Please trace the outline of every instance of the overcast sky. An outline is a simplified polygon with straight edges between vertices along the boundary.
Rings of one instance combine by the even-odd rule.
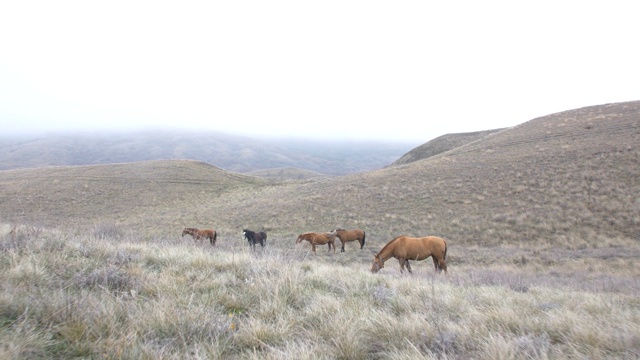
[[[640,99],[640,6],[637,1],[352,1],[348,0],[292,1],[32,1],[19,0],[0,3],[0,123],[2,132],[156,127],[213,130],[256,136],[292,136],[389,139],[424,142],[446,133],[476,131],[517,125],[539,116],[585,106]]]

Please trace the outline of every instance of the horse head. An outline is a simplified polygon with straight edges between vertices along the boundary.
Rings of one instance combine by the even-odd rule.
[[[246,229],[243,230],[243,235],[246,240],[251,244],[255,244],[256,240],[256,237],[257,233],[253,231]]]
[[[374,259],[372,265],[371,271],[372,273],[376,273],[381,270],[380,269],[384,268],[384,263],[381,259],[379,255],[374,255]]]

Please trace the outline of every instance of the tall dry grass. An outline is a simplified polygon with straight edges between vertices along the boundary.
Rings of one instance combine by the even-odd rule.
[[[378,274],[370,274],[370,249],[361,251],[347,245],[347,253],[334,255],[321,250],[314,257],[304,245],[295,246],[293,239],[270,239],[266,248],[252,252],[241,239],[223,238],[215,247],[186,238],[139,238],[130,232],[107,224],[84,234],[18,225],[12,234],[10,225],[0,225],[0,359],[70,358],[167,359],[201,358],[274,359],[394,359],[443,358],[454,359],[637,358],[640,354],[640,267],[634,258],[639,248],[564,250],[557,254],[544,248],[496,247],[492,248],[451,246],[449,258],[450,276],[434,275],[429,261],[413,265],[415,275],[399,274],[399,264],[393,260]]]

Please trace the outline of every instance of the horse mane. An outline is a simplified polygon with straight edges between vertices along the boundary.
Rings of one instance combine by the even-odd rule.
[[[377,255],[379,256],[385,249],[393,243],[400,238],[404,236],[404,234],[393,239],[386,244],[385,245],[378,253]]]

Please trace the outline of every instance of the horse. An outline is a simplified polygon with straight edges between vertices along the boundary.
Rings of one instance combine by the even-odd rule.
[[[431,236],[416,238],[405,236],[399,236],[387,243],[378,254],[374,255],[371,272],[376,273],[382,268],[384,268],[384,262],[393,256],[399,260],[401,273],[403,273],[405,264],[410,274],[412,271],[408,260],[423,260],[431,256],[435,267],[435,272],[441,272],[443,269],[446,275],[447,269],[445,260],[447,251],[447,244],[445,240],[439,237]]]
[[[365,244],[366,235],[364,231],[359,229],[349,230],[339,228],[332,231],[337,234],[338,239],[340,240],[342,244],[341,248],[341,252],[345,252],[345,243],[357,240],[360,245],[360,249],[364,249],[363,248]]]
[[[211,245],[215,245],[217,238],[217,232],[213,229],[208,229],[188,228],[184,228],[181,236],[183,237],[187,234],[191,235],[195,240],[199,240],[205,238],[210,240]]]
[[[250,230],[244,229],[243,230],[243,234],[244,238],[248,241],[250,245],[253,249],[255,252],[255,247],[258,242],[263,248],[264,248],[267,238],[267,234],[264,232],[255,232]]]
[[[331,251],[332,246],[335,254],[335,240],[336,236],[335,232],[321,233],[310,232],[306,233],[300,234],[296,240],[296,244],[298,244],[304,240],[309,241],[312,247],[314,254],[316,254],[316,245],[323,245],[328,244],[329,249],[327,250]]]

